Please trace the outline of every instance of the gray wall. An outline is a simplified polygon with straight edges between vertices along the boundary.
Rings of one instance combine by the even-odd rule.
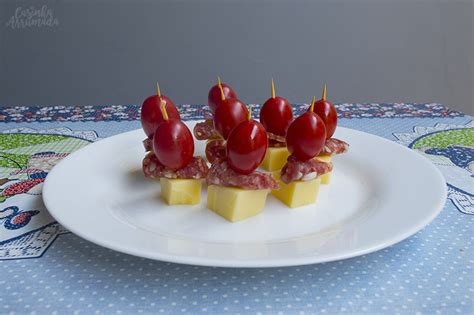
[[[269,78],[274,77],[277,83],[277,92],[295,102],[308,102],[312,94],[319,95],[323,82],[327,80],[329,97],[336,102],[439,102],[474,115],[473,81],[474,63],[473,1],[404,1],[400,0],[360,1],[191,1],[29,1],[25,2],[0,0],[0,105],[56,104],[75,105],[141,103],[145,96],[153,93],[155,80],[161,81],[162,91],[178,103],[206,103],[208,89],[218,74],[235,87],[243,101],[262,102],[269,96]],[[45,3],[59,24],[52,27],[13,28],[8,24],[18,7],[26,8],[32,4],[39,9]]]

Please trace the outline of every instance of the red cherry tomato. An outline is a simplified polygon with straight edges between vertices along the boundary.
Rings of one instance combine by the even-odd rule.
[[[286,135],[286,131],[292,120],[293,116],[292,108],[289,102],[284,98],[278,96],[274,98],[269,98],[263,105],[260,112],[260,120],[263,125],[267,131],[277,135],[284,136]]]
[[[330,101],[321,99],[315,102],[313,111],[322,119],[326,127],[326,135],[327,139],[331,138],[334,133],[336,129],[337,123],[337,112],[335,106]]]
[[[170,119],[164,121],[158,125],[153,138],[153,149],[156,156],[160,163],[169,168],[174,169],[179,169],[184,167],[192,160],[194,152],[194,143],[192,135],[189,129],[181,120],[175,119]]]
[[[289,152],[300,160],[305,161],[317,156],[323,148],[326,140],[326,129],[323,120],[313,112],[308,111],[297,118],[291,123],[287,131],[286,140]]]
[[[160,123],[164,120],[161,111],[160,96],[154,95],[147,98],[143,103],[141,110],[141,123],[144,131],[149,139],[153,138],[153,135],[159,123]],[[180,119],[179,113],[176,107],[172,101],[166,95],[161,95],[161,98],[165,104],[169,119]]]
[[[252,172],[260,165],[264,158],[268,145],[268,139],[267,134],[263,125],[253,120],[242,122],[231,131],[228,138],[226,147],[227,151],[227,164],[235,171],[242,174],[248,174]]]
[[[241,101],[237,99],[226,99],[221,102],[214,112],[214,127],[224,139],[227,139],[231,130],[237,126],[240,123],[247,120],[248,112],[245,104]]]
[[[209,91],[208,96],[208,104],[212,112],[216,111],[215,110],[222,100],[221,98],[221,94],[220,89],[216,83]],[[228,99],[233,98],[237,98],[237,94],[235,92],[232,88],[232,87],[224,83],[221,83],[221,84],[225,98]]]

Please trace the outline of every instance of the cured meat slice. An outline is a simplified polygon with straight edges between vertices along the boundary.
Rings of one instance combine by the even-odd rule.
[[[147,137],[144,141],[143,139],[143,145],[145,149],[146,152],[149,152],[153,150],[153,143],[152,139],[148,138]]]
[[[208,185],[215,185],[237,187],[250,190],[269,189],[278,189],[279,187],[275,179],[269,174],[255,171],[247,175],[238,173],[231,169],[225,161],[219,163],[213,164],[210,169],[206,180]]]
[[[217,139],[221,138],[220,136],[214,127],[212,119],[206,119],[205,121],[197,123],[194,128],[193,131],[194,135],[197,140],[202,140]]]
[[[330,138],[326,140],[326,141],[322,151],[319,153],[323,155],[328,155],[341,154],[347,152],[349,147],[349,144],[341,140],[334,138]]]
[[[226,153],[225,140],[219,139],[214,139],[216,140],[211,140],[207,143],[205,151],[207,160],[212,164],[218,163],[225,160],[226,158]]]
[[[281,172],[281,180],[287,184],[293,181],[301,180],[305,181],[314,179],[321,175],[322,175],[331,171],[333,167],[332,163],[323,162],[318,160],[312,159],[305,161],[301,161],[294,156],[290,156],[287,161]]]
[[[206,178],[208,172],[208,168],[207,164],[203,158],[199,157],[193,157],[190,163],[183,168],[176,170],[170,169],[160,163],[156,157],[153,152],[149,152],[145,157],[142,164],[142,169],[145,177],[154,178],[158,178],[162,177],[170,179],[174,179],[178,178],[185,179],[197,179]]]

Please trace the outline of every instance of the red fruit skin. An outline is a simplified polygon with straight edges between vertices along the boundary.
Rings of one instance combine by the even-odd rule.
[[[248,120],[248,111],[245,104],[241,101],[237,99],[225,99],[216,109],[214,113],[214,127],[224,139],[227,139],[232,129],[233,129],[240,123],[244,121]]]
[[[268,132],[281,136],[285,136],[288,127],[293,119],[293,113],[291,105],[288,100],[282,97],[278,97],[273,98],[269,98],[263,105],[260,112],[260,121]]]
[[[242,174],[249,174],[255,170],[260,165],[264,158],[268,145],[268,139],[267,134],[263,125],[253,120],[248,120],[241,123],[232,130],[229,135],[226,146],[227,154],[227,164],[235,171]]]
[[[161,104],[160,97],[156,95],[152,95],[145,100],[141,108],[141,121],[142,127],[146,134],[148,138],[152,139],[155,131],[159,123],[160,123],[164,120],[162,115],[161,108]],[[161,99],[162,99],[165,105],[169,119],[180,119],[179,113],[174,103],[165,95],[161,95]]]
[[[153,138],[153,150],[159,162],[168,168],[176,170],[184,167],[192,160],[194,152],[194,143],[192,135],[189,129],[181,120],[175,119],[169,119],[159,124],[155,132],[155,136]]]
[[[219,88],[217,84],[216,84],[209,90],[208,97],[208,104],[210,108],[214,114],[215,110],[221,102],[222,101],[221,97],[221,93]],[[221,83],[221,84],[225,98],[228,99],[233,98],[237,98],[237,94],[235,92],[232,87],[224,83]]]
[[[305,161],[313,158],[318,155],[324,146],[326,138],[326,129],[323,120],[313,112],[308,111],[297,118],[291,123],[287,131],[286,140],[289,152],[301,161]]]
[[[337,124],[337,112],[335,107],[331,101],[321,99],[315,102],[313,111],[322,119],[326,127],[326,135],[327,139],[331,138],[336,130]]]

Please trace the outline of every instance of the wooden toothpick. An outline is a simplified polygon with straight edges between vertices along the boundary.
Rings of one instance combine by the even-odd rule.
[[[161,98],[161,93],[160,88],[158,80],[156,83],[157,92],[157,96]]]
[[[225,100],[225,96],[223,90],[222,85],[219,85],[219,87],[221,94],[221,100],[224,101]]]
[[[313,96],[310,107],[310,111],[313,112],[314,108],[315,98],[315,96]]]
[[[165,105],[163,100],[161,99],[160,98],[161,109],[164,120],[167,121],[169,119]]]
[[[272,77],[271,84],[271,96],[274,100],[275,96],[275,90],[274,81]]]

